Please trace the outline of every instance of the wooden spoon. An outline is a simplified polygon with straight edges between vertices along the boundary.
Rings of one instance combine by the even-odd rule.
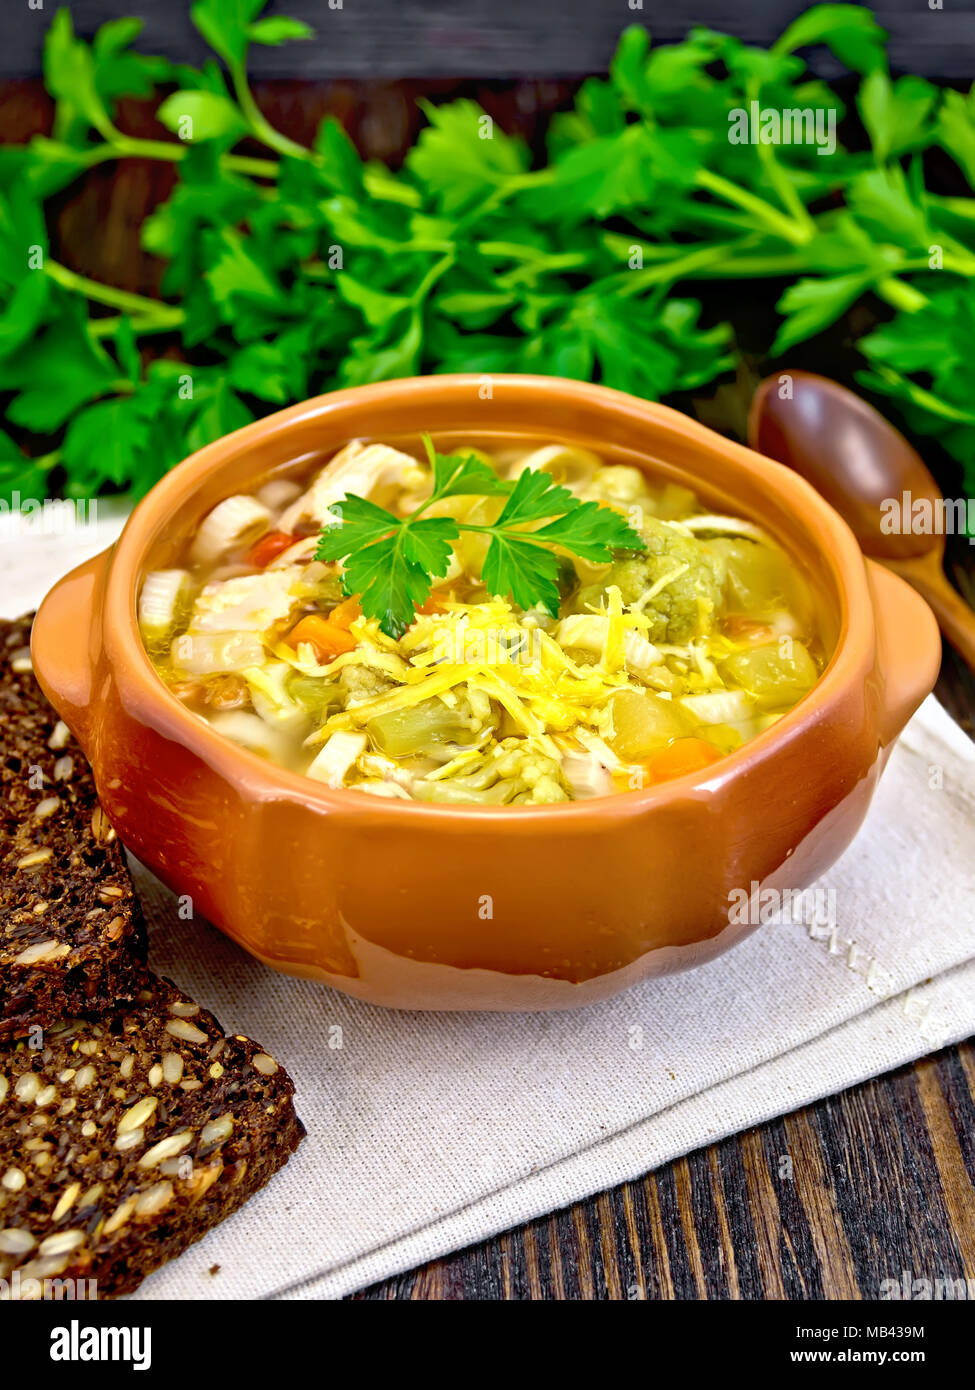
[[[975,670],[975,615],[949,583],[943,569],[945,534],[920,534],[909,529],[911,508],[930,505],[930,518],[943,517],[943,499],[934,479],[914,448],[879,412],[855,394],[832,380],[802,370],[764,379],[755,393],[749,414],[748,439],[753,449],[790,466],[804,476],[847,521],[864,551],[910,583],[932,607],[944,634]],[[881,524],[891,513],[890,498],[901,504],[899,530],[886,531]]]

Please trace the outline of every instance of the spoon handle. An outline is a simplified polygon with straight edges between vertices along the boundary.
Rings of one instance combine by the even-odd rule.
[[[933,572],[911,561],[887,562],[889,568],[903,577],[919,592],[933,610],[945,636],[975,671],[975,613],[952,587],[940,569]]]

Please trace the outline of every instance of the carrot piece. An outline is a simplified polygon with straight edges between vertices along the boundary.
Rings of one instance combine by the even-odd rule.
[[[719,760],[723,755],[712,745],[704,740],[693,737],[684,737],[676,740],[659,752],[652,755],[646,763],[654,781],[665,781],[701,770]]]
[[[353,596],[344,600],[328,614],[328,621],[344,630],[348,630],[352,622],[362,616],[362,609],[357,596]]]
[[[451,598],[451,593],[442,589],[434,589],[426,601],[416,609],[417,614],[430,615],[446,611],[443,604]]]
[[[288,533],[277,531],[270,531],[265,534],[251,547],[245,558],[245,562],[257,568],[263,569],[281,554],[300,539]]]
[[[319,661],[330,660],[343,653],[353,650],[356,645],[356,640],[349,632],[333,623],[321,615],[312,614],[301,619],[291,631],[285,639],[289,645],[296,649],[301,642],[309,643],[315,651]]]
[[[744,615],[732,614],[727,617],[724,622],[724,629],[728,636],[734,640],[757,644],[771,641],[775,635],[774,630],[766,624],[750,618]]]

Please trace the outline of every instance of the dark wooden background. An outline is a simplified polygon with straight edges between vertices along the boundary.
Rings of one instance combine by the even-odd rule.
[[[356,1295],[359,1299],[875,1299],[881,1281],[909,1269],[918,1277],[975,1279],[975,1048],[969,1043],[678,1160],[653,1174]],[[572,75],[604,69],[622,26],[642,18],[660,39],[679,37],[693,23],[707,23],[767,42],[802,6],[790,3],[667,5],[647,0],[642,15],[613,0],[346,0],[343,11],[330,11],[325,0],[286,0],[280,9],[318,25],[318,41],[260,54],[258,98],[272,120],[294,138],[309,139],[326,110],[341,116],[365,155],[396,159],[418,128],[416,95],[474,94],[502,123],[531,137],[539,120],[570,97]],[[134,161],[98,169],[57,199],[52,210],[56,252],[72,268],[130,290],[154,292],[160,267],[138,248],[138,227],[148,211],[169,192],[173,175],[165,165]],[[873,7],[893,35],[893,63],[932,76],[971,78],[975,62],[975,15],[955,2],[949,12],[931,12],[924,0],[899,0]],[[50,128],[51,106],[37,80],[42,33],[56,5],[29,12],[26,0],[2,0],[0,74],[21,79],[0,83],[0,142],[18,142]],[[136,13],[147,19],[143,48],[192,62],[203,56],[181,0],[77,0],[71,7],[80,33],[107,18]],[[975,677],[948,651],[937,693],[970,734],[975,730]],[[975,604],[971,547],[956,542],[949,550],[949,572]],[[145,104],[126,102],[119,123],[134,134],[162,135]],[[783,1153],[793,1158],[793,1180],[777,1176]]]
[[[729,30],[752,42],[769,42],[807,5],[801,0],[698,0],[692,4],[643,0],[642,9],[631,9],[627,0],[342,0],[341,10],[329,8],[329,0],[274,0],[268,13],[284,13],[304,20],[317,30],[316,40],[254,51],[252,67],[258,75],[306,79],[343,78],[578,76],[606,68],[620,32],[630,22],[643,22],[660,43],[680,38],[694,24]],[[944,0],[943,10],[930,10],[927,0],[879,0],[870,7],[891,35],[891,64],[926,75],[971,80],[975,47],[975,13],[970,0]],[[72,0],[70,6],[78,32],[88,33],[107,18],[134,15],[144,18],[146,50],[184,61],[200,61],[206,49],[189,22],[189,0]],[[1,77],[29,76],[39,72],[42,36],[59,0],[44,0],[44,10],[29,11],[26,0],[2,0],[0,70]],[[812,63],[827,75],[837,70],[828,55],[816,54]]]

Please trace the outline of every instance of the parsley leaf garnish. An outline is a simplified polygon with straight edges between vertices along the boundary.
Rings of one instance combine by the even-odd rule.
[[[481,576],[490,593],[509,598],[525,609],[541,604],[553,617],[559,613],[559,552],[597,563],[610,561],[616,552],[644,550],[644,542],[616,510],[580,500],[545,472],[525,469],[513,483],[500,478],[486,462],[472,453],[437,455],[428,437],[425,441],[434,487],[426,502],[402,519],[372,502],[350,493],[330,510],[336,521],[323,529],[315,558],[325,561],[344,561],[343,591],[358,595],[365,616],[376,618],[384,632],[395,638],[403,634],[431,593],[434,581],[448,574],[452,545],[465,530],[490,536]],[[494,524],[473,524],[447,517],[426,517],[421,514],[435,502],[456,495],[507,495],[504,505]]]
[[[381,507],[349,493],[343,501],[331,509],[337,522],[323,530],[316,557],[322,560],[346,560],[343,583],[346,594],[358,594],[365,615],[377,618],[384,632],[398,638],[413,620],[415,610],[429,598],[434,578],[444,577],[449,567],[452,543],[460,533],[451,518],[398,518]]]
[[[424,442],[433,475],[433,493],[430,500],[438,500],[457,495],[494,495],[511,491],[511,484],[501,479],[487,463],[472,453],[448,455],[440,455],[435,452],[428,435]]]

